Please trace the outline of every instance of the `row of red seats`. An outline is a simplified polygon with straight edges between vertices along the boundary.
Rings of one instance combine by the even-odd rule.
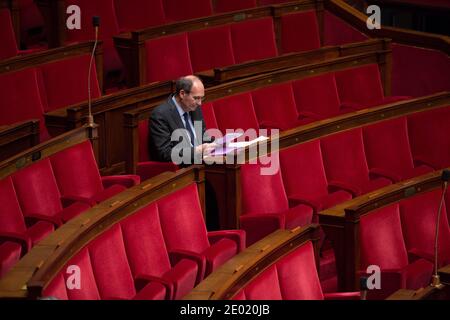
[[[87,209],[121,192],[127,188],[140,183],[139,177],[131,175],[127,176],[118,176],[100,177],[90,142],[86,141],[57,153],[16,172],[0,181],[0,201],[3,205],[0,209],[0,250],[1,276],[5,273],[13,264],[33,246],[55,229]]]
[[[221,67],[274,57],[283,54],[317,49],[321,47],[319,28],[315,11],[305,11],[281,16],[280,43],[280,52],[278,52],[274,28],[273,19],[269,17],[198,30],[145,41],[146,57],[146,83],[174,79],[186,74],[190,74],[212,69],[216,67]],[[297,30],[302,30],[301,34]]]
[[[342,132],[280,151],[280,170],[274,175],[260,175],[262,164],[246,164],[241,167],[242,205],[241,227],[247,232],[248,245],[260,239],[278,228],[289,228],[310,223],[313,214],[355,197],[375,190],[396,182],[424,174],[431,171],[450,166],[450,136],[446,120],[450,115],[450,108],[446,107],[405,117],[388,120],[375,124]]]
[[[6,125],[31,119],[40,119],[40,127],[41,141],[48,139],[49,134],[45,125],[44,117],[44,113],[66,106],[80,102],[88,99],[87,81],[90,55],[83,55],[53,62],[41,65],[35,68],[29,68],[14,72],[0,74],[0,125]],[[91,75],[91,97],[94,98],[101,96],[101,92],[98,84],[96,71],[94,65]]]
[[[239,230],[207,232],[203,218],[196,184],[191,184],[153,203],[149,204],[115,225],[88,244],[71,259],[49,285],[44,290],[43,295],[72,300],[87,299],[179,299],[192,290],[195,285],[229,259],[245,248],[245,233]],[[66,287],[66,282],[73,272],[66,268],[76,266],[80,268],[80,288],[70,289]]]
[[[382,299],[401,288],[416,290],[426,286],[431,283],[431,275],[434,269],[434,247],[435,241],[436,219],[442,191],[440,189],[422,194],[372,212],[361,217],[359,234],[361,251],[360,274],[364,274],[368,266],[373,265],[379,266],[381,270],[381,290],[369,291],[368,298]],[[450,228],[444,204],[441,214],[438,251],[438,268],[450,264]]]
[[[202,106],[206,124],[208,128],[217,128],[225,133],[227,129],[243,129],[276,128],[282,130],[290,129],[311,122],[336,116],[353,111],[398,101],[408,98],[399,96],[385,97],[378,67],[375,63],[364,66],[316,76],[278,85],[271,86],[250,92],[232,96],[217,100]]]
[[[350,299],[355,300],[360,298],[360,292],[324,293],[322,290],[317,271],[314,254],[314,249],[311,242],[307,242],[282,258],[258,275],[242,288],[233,298],[233,300],[323,300]]]

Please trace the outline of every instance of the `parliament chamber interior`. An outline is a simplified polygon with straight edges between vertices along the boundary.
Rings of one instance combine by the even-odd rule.
[[[0,300],[337,300],[430,300],[437,291],[450,293],[450,193],[447,189],[450,164],[450,2],[445,0],[297,0],[0,0]],[[251,154],[249,144],[242,144],[243,162],[235,161],[239,154],[216,156],[224,161],[184,166],[158,160],[149,146],[152,112],[174,92],[176,79],[195,74],[205,85],[205,100],[200,106],[206,129],[267,131],[271,147]],[[270,161],[276,171],[263,175]],[[373,5],[381,9],[381,26]]]

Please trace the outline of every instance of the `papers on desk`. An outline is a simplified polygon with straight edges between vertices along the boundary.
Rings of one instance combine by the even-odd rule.
[[[222,138],[217,139],[213,142],[220,146],[225,145],[229,143],[235,139],[239,138],[244,133],[228,133]]]
[[[216,147],[215,150],[208,156],[222,156],[227,154],[235,150],[242,149],[249,146],[257,144],[259,142],[263,141],[268,140],[268,137],[262,136],[259,137],[250,141],[234,142],[230,142],[224,145]],[[238,136],[232,139],[232,140],[242,135],[243,134],[238,134]]]

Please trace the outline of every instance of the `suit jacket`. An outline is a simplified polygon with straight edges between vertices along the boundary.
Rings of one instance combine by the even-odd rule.
[[[176,107],[172,99],[173,95],[170,95],[168,100],[154,109],[150,117],[149,124],[149,140],[150,159],[158,161],[170,162],[172,150],[177,144],[181,143],[183,147],[190,152],[192,164],[194,157],[194,149],[191,144],[187,132],[185,132],[181,141],[171,141],[172,133],[177,129],[185,129],[183,123]],[[201,109],[200,107],[193,112],[189,112],[192,122],[201,121],[202,125],[201,134],[196,131],[196,140],[198,145],[203,143],[202,139],[206,129]]]

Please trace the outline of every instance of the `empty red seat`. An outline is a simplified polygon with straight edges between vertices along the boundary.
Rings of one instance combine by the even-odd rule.
[[[225,262],[245,248],[245,233],[241,230],[227,230],[207,232],[200,204],[196,185],[192,184],[158,201],[158,209],[163,233],[168,252],[172,257],[172,262],[177,262],[181,259],[193,259],[197,262],[199,271],[196,284]]]
[[[310,142],[300,144],[290,148],[280,151],[280,160],[282,176],[288,199],[293,202],[306,204],[313,208],[316,213],[320,211],[351,199],[353,195],[343,190],[338,190],[332,193],[328,188],[328,184],[322,159],[322,154],[319,140],[315,140]]]
[[[171,171],[174,172],[178,170],[178,166],[170,162],[162,162],[154,161],[150,160],[149,142],[149,120],[139,121],[138,129],[139,133],[139,161],[137,164],[136,173],[140,178],[141,181],[143,181],[167,171]]]
[[[13,267],[15,263],[17,263],[20,258],[22,250],[21,245],[17,243],[9,241],[3,241],[0,245],[0,279]],[[0,239],[2,238],[1,231],[0,233]]]
[[[165,14],[167,21],[179,21],[193,19],[207,16],[212,15],[212,4],[210,0],[194,0],[183,2],[185,1],[173,0],[162,0],[163,2]]]
[[[281,49],[283,53],[299,52],[319,49],[321,47],[320,38],[320,33],[317,20],[316,11],[312,10],[313,11],[304,11],[296,13],[281,15]]]
[[[138,291],[136,290],[135,285],[127,258],[121,230],[119,225],[115,225],[110,229],[102,234],[89,244],[89,254],[94,276],[101,299],[105,300],[114,299],[131,299],[142,300],[153,299],[160,300],[166,298],[166,291],[164,285],[155,281],[151,281]]]
[[[45,95],[41,98],[45,100],[44,107],[46,112],[88,100],[88,91],[87,84],[90,55],[85,55],[74,57],[45,64],[39,67],[41,72]],[[90,77],[91,83],[91,98],[96,98],[100,96],[101,92],[98,83],[95,62],[94,62]]]
[[[437,214],[441,198],[442,190],[437,190],[419,195],[403,200],[400,204],[400,210],[403,232],[406,248],[409,254],[417,258],[424,258],[434,264],[435,258],[435,246],[436,223]],[[438,268],[442,267],[450,263],[450,228],[447,217],[446,206],[444,205],[441,212],[439,233],[438,246]]]
[[[408,129],[411,148],[414,160],[416,164],[425,164],[434,168],[435,169],[445,168],[450,166],[450,135],[450,130],[448,124],[448,119],[450,119],[450,107],[447,107],[418,113],[408,116]]]
[[[51,167],[50,160],[46,158],[13,174],[12,178],[19,202],[23,213],[25,217],[39,221],[45,221],[53,224],[57,227],[90,208],[90,206],[81,202],[76,202],[65,208],[63,208],[61,201],[61,196]]]
[[[350,110],[341,109],[341,105],[338,94],[335,79],[333,73],[327,73],[318,76],[310,77],[292,82],[292,86],[295,98],[297,108],[301,118],[308,118],[314,120],[324,119],[334,117]]]
[[[231,35],[235,60],[237,64],[253,60],[260,60],[277,56],[277,49],[275,39],[273,21],[271,17],[245,21],[240,23],[232,24],[231,27]]]
[[[38,221],[34,224],[27,226],[18,201],[11,177],[8,177],[0,181],[0,202],[2,205],[0,208],[0,236],[1,242],[6,241],[12,241],[22,245],[22,254],[25,254],[33,246],[49,234],[54,230],[54,225],[51,223],[42,221]]]
[[[213,104],[214,112],[219,129],[225,135],[227,129],[234,130],[239,129],[246,130],[251,129],[258,130],[259,126],[254,109],[251,95],[249,92],[237,95],[231,96],[214,101]]]
[[[118,35],[120,32],[117,20],[114,4],[114,0],[98,0],[94,1],[84,0],[65,0],[67,8],[70,5],[76,5],[80,7],[81,11],[81,29],[67,30],[66,33],[67,42],[78,42],[91,40],[95,40],[95,32],[92,23],[92,16],[100,16],[101,25],[99,29],[99,40],[103,41],[102,45],[104,56],[104,66],[106,73],[117,70],[122,70],[122,64],[114,45],[113,40],[113,36]]]
[[[339,133],[326,137],[321,140],[321,147],[327,179],[330,187],[344,190],[350,192],[353,196],[357,196],[364,194],[391,184],[391,180],[381,177],[370,179],[369,175],[369,171],[366,159],[361,128],[359,128]]]
[[[385,177],[394,182],[404,180],[433,171],[433,169],[425,165],[414,165],[409,142],[407,123],[405,116],[397,119],[383,121],[379,123],[364,127],[363,131],[365,151],[370,172],[375,175]]]
[[[46,140],[49,136],[43,117],[44,109],[38,82],[37,70],[32,68],[28,68],[20,71],[0,75],[0,125],[6,125],[37,118],[40,122],[40,136],[41,140]]]
[[[216,129],[219,127],[218,126],[214,112],[213,104],[209,102],[210,103],[203,103],[201,107],[202,112],[205,123],[206,128],[209,129]]]
[[[51,163],[61,195],[64,204],[68,204],[79,201],[84,202],[90,205],[94,205],[107,199],[123,191],[127,188],[139,184],[140,180],[138,176],[130,175],[101,177],[97,166],[91,145],[89,141],[84,142],[68,148],[55,154],[51,158]]]
[[[311,242],[307,242],[282,258],[263,272],[259,274],[234,297],[235,300],[306,300],[357,299],[361,296],[359,292],[331,293],[323,293],[320,283],[315,262],[314,250]]]
[[[169,293],[171,299],[180,299],[193,289],[197,278],[198,268],[197,264],[194,260],[182,259],[172,267],[170,262],[161,228],[156,204],[150,204],[121,223],[122,232],[129,263],[135,282],[140,287],[154,279],[166,284],[166,289]]]
[[[235,64],[235,60],[233,54],[230,29],[228,25],[204,29],[190,32],[188,36],[189,42],[190,57],[194,73],[207,70],[217,67],[221,67]],[[205,48],[209,48],[206,51]]]
[[[5,9],[0,9],[0,41],[2,44],[0,47],[0,60],[8,58],[13,57],[18,54],[18,49],[16,41],[12,22],[9,9],[3,8]]]
[[[383,299],[399,289],[408,289],[415,290],[427,286],[430,282],[433,269],[433,264],[423,259],[419,259],[414,261],[409,260],[403,236],[398,203],[372,212],[360,218],[360,232],[361,272],[365,273],[369,265],[377,265],[381,270],[381,289],[368,290],[368,297]]]
[[[283,184],[281,173],[279,170],[273,175],[265,175],[261,174],[262,165],[258,164],[246,164],[241,166],[242,207],[242,213],[240,219],[240,225],[246,231],[247,237],[247,245],[250,245],[278,229],[292,229],[299,226],[304,226],[311,223],[313,212],[312,208],[302,204],[295,204],[290,208]]]
[[[257,0],[217,0],[214,2],[214,12],[219,13],[241,10],[251,8],[253,8],[257,6]]]
[[[408,97],[396,96],[385,97],[382,84],[379,70],[377,64],[371,64],[350,69],[343,70],[335,73],[335,75],[340,99],[343,105],[356,110],[379,105],[391,103],[409,98]]]
[[[281,130],[287,130],[309,122],[304,119],[301,120],[296,107],[294,96],[291,83],[271,86],[257,90],[252,92],[252,98],[254,107],[260,128],[275,128]]]
[[[165,23],[165,15],[162,0],[115,0],[115,10],[118,20],[118,24],[122,32],[135,30],[161,25]]]
[[[190,58],[187,34],[185,33],[152,39],[145,42],[146,54],[146,83],[169,80],[174,80],[182,76],[188,75],[193,73]]]
[[[328,46],[333,46],[345,44],[350,43],[359,42],[369,39],[366,35],[341,19],[331,13],[325,9],[323,19],[323,45]]]

